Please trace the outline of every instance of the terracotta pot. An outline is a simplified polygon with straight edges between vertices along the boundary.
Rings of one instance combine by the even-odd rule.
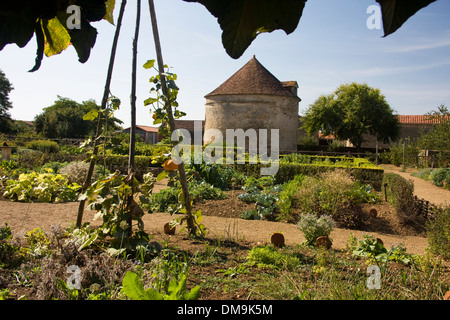
[[[175,233],[175,229],[177,228],[173,227],[171,229],[170,224],[171,223],[166,223],[164,226],[164,232],[165,234],[174,235]]]
[[[171,159],[169,159],[165,161],[162,166],[163,166],[163,168],[167,171],[173,171],[177,170],[178,166],[178,165],[174,163]]]
[[[332,243],[328,236],[321,236],[316,239],[316,247],[325,247],[326,249],[330,249],[332,245]]]
[[[447,291],[444,297],[444,300],[450,300],[450,291]]]
[[[275,246],[280,248],[284,246],[285,244],[285,239],[283,235],[284,234],[278,233],[273,233],[271,237],[271,243]]]
[[[374,208],[372,208],[369,212],[369,216],[373,218],[376,218],[377,216],[377,210]]]

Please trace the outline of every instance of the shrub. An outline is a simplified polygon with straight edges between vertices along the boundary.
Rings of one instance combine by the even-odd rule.
[[[339,215],[345,207],[345,202],[347,194],[353,189],[354,182],[348,174],[344,171],[335,171],[327,174],[322,173],[315,177],[305,177],[300,188],[294,197],[295,206],[299,208],[304,212],[315,212],[320,215],[328,215],[337,220]]]
[[[89,168],[90,164],[86,162],[78,161],[75,162],[71,162],[62,167],[59,171],[60,174],[66,175],[70,183],[76,183],[80,185],[83,185],[85,181]],[[103,176],[111,174],[101,166],[96,164],[92,177],[92,181],[99,179],[99,177]]]
[[[406,224],[414,224],[418,222],[419,217],[417,208],[415,204],[414,197],[414,185],[412,181],[409,181],[397,174],[393,173],[384,173],[383,183],[386,188],[386,192],[387,198],[389,203],[394,206],[397,215],[400,219],[400,221]]]
[[[58,174],[57,175],[49,173],[39,174],[35,172],[28,174],[20,174],[18,180],[8,180],[6,188],[5,187],[4,197],[16,201],[27,202],[31,202],[35,201],[40,202],[51,202],[56,201],[60,202],[71,201],[75,201],[78,195],[77,191],[82,187],[77,184],[69,184],[68,180],[65,176]]]
[[[444,259],[450,260],[450,207],[438,209],[433,219],[427,222],[428,234],[428,241],[431,252],[437,255],[441,255]]]
[[[193,163],[190,166],[194,171],[198,173],[203,180],[212,185],[223,190],[229,190],[236,182],[240,183],[242,181],[235,181],[238,180],[243,180],[242,176],[239,176],[237,171],[231,167],[226,165],[212,164],[197,164]]]
[[[421,171],[411,173],[412,176],[420,178],[425,180],[429,180],[430,179],[430,175],[432,171],[432,169],[430,168],[425,168],[423,169],[419,170]]]
[[[450,184],[450,168],[439,168],[432,170],[430,174],[430,179],[434,185],[441,187]]]
[[[59,170],[68,164],[67,162],[50,161],[42,166],[40,171],[41,173],[45,173],[49,171],[47,170],[50,169],[52,173],[59,173]]]
[[[291,216],[293,203],[295,194],[297,193],[300,188],[305,176],[301,175],[297,175],[291,180],[285,183],[282,187],[282,191],[279,193],[277,205],[280,213],[278,220],[289,220]]]
[[[306,213],[301,215],[298,225],[299,230],[304,234],[305,239],[305,243],[310,246],[314,245],[317,238],[321,236],[329,236],[331,232],[335,227],[335,223],[331,216],[324,215],[320,216],[316,214],[312,213]]]
[[[37,140],[26,143],[27,148],[34,150],[40,151],[46,153],[56,153],[59,151],[59,147],[57,142],[49,140]]]

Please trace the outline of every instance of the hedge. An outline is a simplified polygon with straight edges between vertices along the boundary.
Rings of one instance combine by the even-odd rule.
[[[393,173],[385,173],[383,176],[383,180],[382,182],[385,188],[386,196],[388,201],[395,209],[398,216],[402,222],[409,224],[413,224],[417,222],[419,217],[418,214],[418,209],[415,202],[414,195],[414,185],[412,181],[409,181],[397,174]]]
[[[356,180],[362,183],[371,184],[377,191],[381,190],[383,176],[384,170],[377,167],[368,168],[362,167],[349,167],[336,165],[316,164],[290,163],[281,162],[277,172],[275,175],[275,179],[276,183],[283,183],[293,179],[294,176],[301,174],[311,176],[322,172],[333,171],[336,169],[342,169],[346,171]],[[236,164],[232,167],[238,171],[248,176],[261,177],[260,170],[263,165],[261,164]]]

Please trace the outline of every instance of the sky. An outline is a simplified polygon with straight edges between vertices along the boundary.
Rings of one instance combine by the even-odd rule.
[[[320,95],[332,93],[341,84],[353,82],[364,83],[379,89],[395,112],[404,115],[421,115],[433,110],[443,104],[450,107],[450,0],[438,0],[414,15],[394,34],[384,37],[383,29],[369,29],[366,22],[374,14],[368,8],[377,3],[373,0],[311,0],[307,2],[297,29],[289,35],[280,30],[260,35],[239,59],[233,59],[226,54],[221,42],[221,30],[216,20],[202,5],[178,0],[155,0],[158,24],[164,61],[178,77],[177,84],[179,88],[178,101],[181,110],[188,114],[183,119],[197,120],[205,117],[205,95],[212,91],[225,81],[254,56],[280,81],[297,81],[299,85],[298,95],[302,99],[298,106],[300,116]],[[92,99],[101,104],[115,27],[105,20],[92,23],[98,32],[96,43],[87,62],[79,64],[75,49],[71,46],[60,54],[49,58],[45,57],[39,70],[33,73],[28,72],[34,65],[36,46],[34,37],[24,48],[19,48],[14,44],[7,45],[0,53],[0,68],[13,85],[14,89],[9,96],[14,108],[9,110],[13,119],[30,121],[61,96],[80,102]],[[116,111],[115,116],[123,121],[123,128],[130,125],[130,107],[132,52],[136,12],[136,1],[128,0],[118,46],[110,92],[121,100],[120,110]],[[157,72],[141,67],[147,60],[156,58],[147,1],[142,0],[141,26],[138,40],[137,81],[137,125],[153,125],[149,106],[144,106],[143,101],[151,96],[149,78]],[[116,22],[121,0],[116,0],[115,20]]]

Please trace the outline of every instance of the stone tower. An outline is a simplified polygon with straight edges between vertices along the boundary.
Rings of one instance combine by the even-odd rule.
[[[245,131],[249,129],[267,129],[268,133],[272,129],[279,129],[279,153],[288,153],[297,151],[298,113],[298,104],[301,100],[297,95],[298,86],[296,81],[281,82],[273,75],[253,56],[251,60],[215,90],[205,96],[206,100],[205,121],[205,129],[204,144],[212,142],[213,138],[207,129],[216,129],[221,131],[225,138],[226,129],[241,129]]]

